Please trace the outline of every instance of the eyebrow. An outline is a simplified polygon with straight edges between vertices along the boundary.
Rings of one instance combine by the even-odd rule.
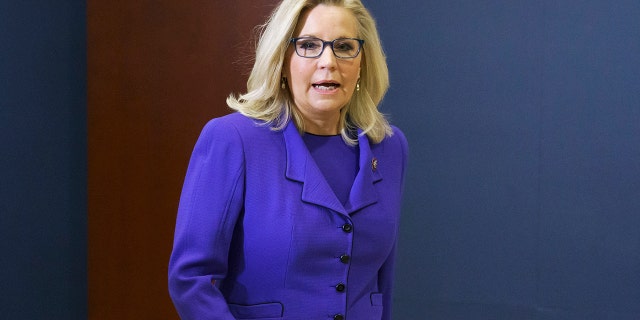
[[[311,34],[300,34],[302,35],[298,35],[297,38],[315,38],[325,40],[315,35]],[[342,39],[353,38],[357,38],[357,36],[348,36],[342,35],[333,39]]]

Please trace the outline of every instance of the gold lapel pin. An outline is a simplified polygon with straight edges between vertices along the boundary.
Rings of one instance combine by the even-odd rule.
[[[375,158],[372,158],[371,162],[371,166],[373,171],[376,171],[378,166],[378,162],[377,158],[373,157]]]

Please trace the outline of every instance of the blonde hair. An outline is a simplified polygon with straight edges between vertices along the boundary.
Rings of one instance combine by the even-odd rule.
[[[288,90],[281,89],[282,74],[285,57],[289,42],[303,13],[321,4],[343,7],[353,13],[358,23],[358,37],[365,41],[361,53],[360,90],[354,93],[349,102],[341,109],[340,122],[340,133],[346,142],[353,145],[357,144],[357,138],[350,134],[355,128],[360,128],[373,143],[378,143],[392,134],[392,130],[385,116],[378,111],[378,106],[389,87],[389,79],[386,61],[374,20],[360,0],[283,0],[275,9],[265,24],[261,26],[261,32],[256,51],[255,62],[247,83],[247,92],[237,97],[230,95],[227,99],[228,106],[249,117],[260,120],[272,125],[275,130],[283,129],[292,118],[300,131],[304,131],[304,122],[301,115],[293,105],[293,101]]]

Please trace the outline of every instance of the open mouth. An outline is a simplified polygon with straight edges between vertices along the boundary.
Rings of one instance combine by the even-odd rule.
[[[316,83],[312,84],[313,87],[319,90],[323,90],[327,91],[334,90],[340,87],[340,85],[339,83],[331,82],[324,82],[320,83]]]

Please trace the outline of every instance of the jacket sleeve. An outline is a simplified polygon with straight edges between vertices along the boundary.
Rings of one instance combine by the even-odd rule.
[[[396,256],[397,240],[390,254],[380,270],[378,275],[378,279],[380,290],[383,294],[383,313],[382,320],[392,320],[392,299],[394,278],[395,260]]]
[[[383,313],[382,320],[392,320],[392,307],[395,264],[397,252],[397,246],[399,229],[396,229],[396,239],[394,243],[393,248],[384,264],[382,266],[378,275],[378,281],[380,288],[380,290],[383,294]],[[393,126],[394,132],[393,138],[398,141],[402,156],[401,171],[401,190],[400,195],[402,196],[404,189],[404,184],[406,168],[408,163],[408,143],[403,133],[397,128]],[[396,228],[400,228],[398,224]]]
[[[205,126],[196,144],[188,167],[180,200],[176,223],[173,248],[169,264],[169,292],[177,311],[182,319],[234,319],[222,294],[213,283],[217,280],[224,279],[227,273],[228,265],[227,259],[234,226],[243,207],[244,173],[244,157],[241,139],[235,127],[230,123],[214,119]]]

